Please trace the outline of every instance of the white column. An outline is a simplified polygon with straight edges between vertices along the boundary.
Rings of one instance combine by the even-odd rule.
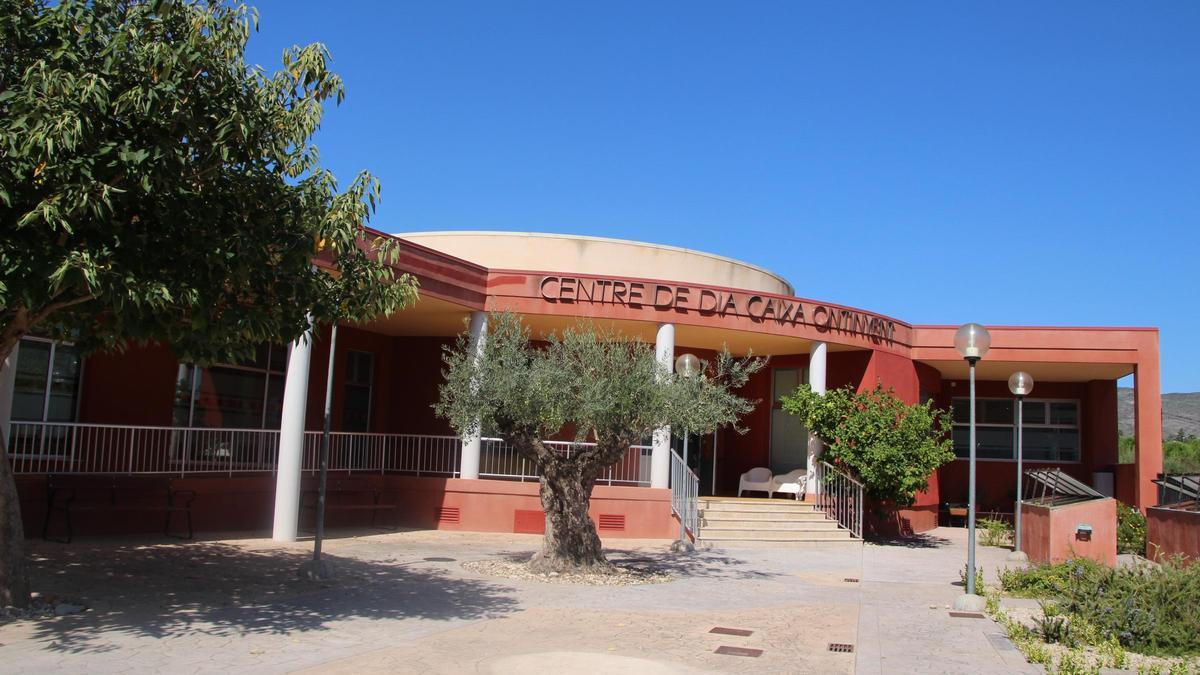
[[[668,488],[670,477],[670,448],[671,430],[669,426],[654,430],[652,444],[651,467],[650,483],[652,488]],[[665,323],[659,325],[656,336],[656,356],[659,363],[665,367],[667,373],[673,372],[675,344],[675,328],[673,324]]]
[[[482,429],[473,436],[464,436],[462,440],[460,463],[460,477],[464,479],[478,479],[479,475]],[[471,314],[469,326],[470,336],[470,347],[476,364],[482,358],[486,340],[488,316],[487,312],[481,311],[476,311]]]
[[[0,436],[3,440],[6,448],[9,437],[11,417],[11,413],[15,383],[15,374],[20,344],[19,340],[7,358],[0,365]]]
[[[821,395],[826,394],[827,343],[821,342],[815,342],[811,344],[808,374],[808,383],[811,390]],[[816,494],[821,491],[816,479],[816,466],[822,451],[822,443],[811,431],[808,435],[808,464],[809,468],[807,490],[807,494]]]
[[[314,335],[310,316],[310,327],[302,338],[292,343],[289,353],[282,408],[276,481],[273,540],[283,542],[296,541],[300,501],[300,485],[305,436],[305,427],[312,343]]]

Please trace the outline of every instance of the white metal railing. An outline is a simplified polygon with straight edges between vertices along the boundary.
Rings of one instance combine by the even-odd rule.
[[[525,458],[510,444],[499,438],[482,438],[481,442],[480,461],[480,477],[524,480],[537,480],[538,474],[532,462]],[[597,484],[636,486],[650,486],[649,475],[651,446],[637,445],[630,447],[620,460],[606,469],[603,475],[597,479]],[[572,453],[583,447],[595,447],[595,442],[542,441],[553,450],[569,457]]]
[[[12,422],[7,436],[9,457],[15,474],[77,473],[178,474],[274,472],[278,462],[279,430],[189,428],[71,423]],[[461,441],[457,436],[344,432],[330,432],[329,470],[339,472],[403,473],[451,477],[460,475]],[[539,477],[533,464],[519,455],[513,447],[497,438],[484,438],[481,445],[480,477],[533,481]],[[624,457],[606,470],[597,483],[610,485],[649,486],[650,446],[632,446]],[[305,431],[301,470],[314,473],[319,467],[321,431]],[[568,456],[578,448],[595,444],[554,441],[544,442]]]
[[[822,460],[816,467],[816,483],[818,491],[816,498],[816,508],[831,518],[857,538],[862,539],[863,523],[863,484],[848,473]]]
[[[673,512],[680,520],[686,531],[690,533],[693,540],[699,538],[699,480],[697,476],[685,463],[681,456],[672,449],[671,454],[670,474],[671,506]]]
[[[9,458],[15,473],[117,473],[140,474],[175,473],[220,473],[273,471],[278,457],[279,432],[273,430],[189,428],[68,423],[12,422],[7,436]]]

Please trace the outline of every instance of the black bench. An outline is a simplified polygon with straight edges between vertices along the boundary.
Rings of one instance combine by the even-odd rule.
[[[325,511],[351,511],[371,510],[371,525],[375,527],[379,511],[397,511],[400,506],[397,499],[385,500],[385,495],[393,495],[398,497],[398,490],[387,486],[383,476],[331,476],[327,476]],[[319,494],[318,479],[312,478],[304,482],[302,492],[301,507],[306,510],[311,510],[315,516]],[[389,529],[394,529],[398,526],[393,522]]]
[[[108,511],[159,511],[165,513],[163,535],[189,539],[194,536],[191,507],[196,495],[195,491],[177,489],[170,478],[157,476],[93,475],[52,475],[47,478],[47,506],[42,535],[47,540],[52,518],[57,511],[63,514],[66,530],[66,540],[60,540],[67,544],[73,539],[72,512]],[[187,536],[171,534],[172,517],[177,511],[186,514]]]

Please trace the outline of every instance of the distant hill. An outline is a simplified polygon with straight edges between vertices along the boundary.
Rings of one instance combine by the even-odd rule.
[[[1172,439],[1182,430],[1184,435],[1200,436],[1200,391],[1190,393],[1171,393],[1162,395],[1163,413],[1163,432],[1164,440]],[[1121,435],[1132,435],[1134,426],[1133,395],[1133,388],[1118,388],[1118,425]]]

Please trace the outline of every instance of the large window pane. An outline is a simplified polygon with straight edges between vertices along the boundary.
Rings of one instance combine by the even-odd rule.
[[[773,405],[778,405],[781,397],[785,395],[790,394],[799,386],[801,370],[797,369],[773,369],[773,396],[772,401]]]
[[[77,352],[73,346],[59,343],[55,346],[53,369],[51,375],[51,384],[46,421],[63,422],[74,421],[77,408],[80,362]]]
[[[45,401],[47,369],[49,365],[51,342],[25,340],[20,343],[16,368],[11,417],[13,421],[43,421]]]
[[[1078,425],[1078,409],[1075,402],[1050,402],[1050,424],[1074,426]]]
[[[1013,424],[1015,411],[1013,399],[977,399],[977,424]]]
[[[219,428],[259,428],[263,422],[265,377],[262,372],[220,367],[198,369],[200,379],[194,406],[193,425],[198,427]]]
[[[1025,425],[1036,424],[1045,424],[1046,420],[1046,404],[1042,401],[1025,401],[1023,405],[1023,421]]]

